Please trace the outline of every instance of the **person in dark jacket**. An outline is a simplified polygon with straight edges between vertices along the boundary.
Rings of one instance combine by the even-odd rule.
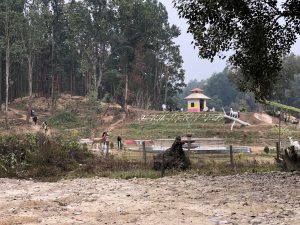
[[[33,116],[33,121],[36,126],[37,123],[37,116]]]
[[[122,150],[122,139],[119,135],[117,138],[117,144],[118,150]]]

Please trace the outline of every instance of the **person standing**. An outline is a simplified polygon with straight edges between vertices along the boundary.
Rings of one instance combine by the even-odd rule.
[[[35,115],[35,110],[31,109],[30,114],[31,117],[34,117]]]
[[[122,150],[122,139],[119,135],[117,138],[117,146],[118,150]]]
[[[47,134],[48,130],[48,126],[47,121],[45,121],[42,123],[42,127],[44,130],[45,134]]]
[[[106,154],[109,154],[109,135],[106,131],[106,141],[105,139],[106,145]]]
[[[107,133],[105,132],[103,132],[102,137],[102,151],[104,152],[106,148],[106,139]]]
[[[37,123],[37,116],[34,116],[33,119],[34,124],[36,125]]]

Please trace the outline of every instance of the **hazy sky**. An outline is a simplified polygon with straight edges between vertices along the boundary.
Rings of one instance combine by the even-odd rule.
[[[187,29],[188,27],[184,19],[180,19],[176,11],[173,7],[172,0],[160,0],[166,7],[168,11],[169,17],[169,22],[172,24],[176,24],[181,30],[181,36],[175,40],[176,44],[180,45],[181,54],[183,58],[184,62],[183,66],[186,72],[185,81],[187,82],[193,79],[201,80],[202,79],[206,79],[212,75],[213,73],[222,71],[226,65],[226,60],[220,60],[216,58],[212,64],[209,60],[200,59],[198,56],[198,50],[194,48],[191,44],[193,40],[192,35],[187,33]],[[297,43],[293,46],[292,50],[295,54],[300,55],[300,39],[299,37]]]

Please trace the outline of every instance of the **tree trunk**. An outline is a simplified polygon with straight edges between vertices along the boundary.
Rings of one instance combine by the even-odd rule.
[[[2,111],[2,54],[0,51],[0,111]]]
[[[155,74],[154,81],[153,96],[153,103],[155,110],[157,107],[157,85],[158,73],[157,58],[155,54]]]
[[[26,118],[26,122],[29,123],[29,121],[31,113],[33,100],[32,95],[32,81],[33,65],[33,61],[31,53],[29,53],[28,58],[28,76],[29,98],[27,114]]]
[[[84,80],[84,85],[85,83],[84,88],[84,95],[87,96],[87,76],[86,74],[83,78]]]
[[[167,96],[168,88],[168,84],[169,72],[167,67],[166,74],[166,80],[165,89],[164,104],[167,105]]]
[[[53,26],[52,29],[52,50],[51,48],[52,52],[51,50],[52,66],[52,73],[51,88],[51,113],[55,112],[54,111],[54,97],[55,99],[54,92],[54,78],[55,74],[54,69],[54,37]]]
[[[51,113],[55,112],[54,111],[55,99],[54,87],[55,83],[55,75],[56,74],[52,73],[51,88]]]
[[[128,98],[128,74],[126,70],[125,81],[125,86],[124,101],[124,110],[127,118],[128,114],[128,108],[127,104]]]
[[[102,84],[103,74],[103,67],[102,63],[99,63],[99,77],[97,81],[96,87],[97,93],[97,97],[99,94],[99,90]]]
[[[74,71],[74,61],[72,60],[71,74],[70,79],[70,93],[72,97],[73,95],[73,81],[74,77],[73,79],[74,73],[73,75]]]
[[[92,68],[92,87],[95,88],[96,88],[97,82],[97,78],[96,67],[97,69],[96,63],[93,63]]]
[[[5,96],[6,94],[5,99],[5,117],[6,127],[8,127],[8,119],[7,115],[8,111],[8,106],[9,90],[9,79],[10,63],[10,42],[8,37],[7,35],[7,39],[6,54],[6,87]]]
[[[7,129],[8,127],[8,106],[9,88],[9,75],[10,67],[9,69],[10,63],[10,48],[9,31],[9,23],[8,12],[9,10],[8,3],[6,0],[6,6],[5,23],[5,33],[6,51],[6,80],[5,85],[6,83],[5,98],[5,122]]]

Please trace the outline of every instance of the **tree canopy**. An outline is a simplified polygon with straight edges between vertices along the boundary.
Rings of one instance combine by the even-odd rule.
[[[207,103],[210,110],[213,106],[217,110],[222,111],[223,108],[228,111],[230,107],[236,110],[245,111],[253,111],[257,109],[258,104],[256,104],[253,94],[248,92],[242,92],[237,89],[236,83],[239,75],[227,67],[222,72],[213,74],[210,78],[201,81],[191,80],[183,90],[182,94],[178,95],[179,103],[180,103],[179,107],[185,107],[186,105],[185,97],[190,94],[190,91],[195,88],[199,88],[203,89],[205,94],[211,98]],[[270,97],[268,102],[271,101],[294,107],[300,108],[300,56],[291,54],[283,58],[282,70],[280,71],[279,80],[276,84]]]
[[[82,1],[72,0],[68,1],[60,0],[19,0],[15,1],[3,0],[0,4],[0,105],[5,98],[6,103],[16,98],[24,96],[40,96],[51,98],[54,106],[59,93],[67,93],[87,96],[91,99],[103,99],[119,102],[125,110],[127,104],[145,108],[156,108],[173,96],[184,86],[184,71],[182,67],[183,61],[178,47],[172,40],[180,35],[179,27],[168,23],[168,14],[164,5],[156,0],[88,0]]]
[[[189,27],[188,32],[192,33],[195,40],[194,44],[199,50],[199,57],[206,58],[212,60],[217,56],[224,58],[224,52],[231,50],[234,53],[228,58],[233,70],[239,73],[239,88],[243,91],[250,91],[254,93],[257,100],[263,100],[272,96],[272,92],[279,78],[282,67],[283,56],[289,53],[292,45],[296,42],[297,37],[300,33],[300,0],[284,0],[280,1],[276,0],[217,0],[213,1],[205,0],[173,0],[175,6],[178,10],[180,16],[188,20]]]

